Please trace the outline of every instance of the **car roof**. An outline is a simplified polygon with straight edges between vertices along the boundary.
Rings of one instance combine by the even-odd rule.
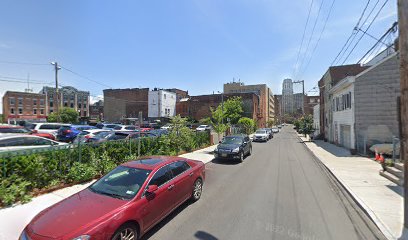
[[[138,160],[131,161],[123,164],[120,166],[124,166],[134,168],[138,168],[150,170],[155,170],[153,169],[159,168],[169,163],[174,162],[180,160],[188,160],[185,158],[174,156],[152,156]]]
[[[18,129],[23,128],[24,128],[24,127],[16,125],[0,125],[0,128],[20,128]]]

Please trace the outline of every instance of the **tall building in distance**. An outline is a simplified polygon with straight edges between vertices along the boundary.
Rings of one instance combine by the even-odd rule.
[[[281,111],[281,115],[283,116],[287,114],[293,114],[295,111],[294,107],[294,103],[293,84],[292,79],[284,79],[282,86],[282,92]]]
[[[257,114],[257,121],[259,127],[266,127],[268,120],[275,120],[275,108],[274,97],[272,92],[270,88],[265,84],[246,85],[242,82],[236,82],[234,81],[229,83],[224,84],[223,90],[225,94],[242,93],[254,93],[259,99],[259,110]]]

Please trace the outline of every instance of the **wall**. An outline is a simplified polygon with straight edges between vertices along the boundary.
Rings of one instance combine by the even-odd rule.
[[[333,133],[330,140],[332,142],[339,144],[342,142],[341,135],[341,125],[345,125],[350,126],[350,149],[355,149],[355,133],[354,126],[355,120],[354,111],[355,107],[354,92],[354,82],[348,82],[350,83],[343,84],[335,91],[330,99],[331,103],[336,97],[340,97],[343,95],[351,92],[351,108],[346,109],[339,111],[333,111],[336,110],[332,108],[332,116],[331,129],[333,129]]]
[[[124,117],[138,117],[139,111],[142,111],[144,120],[148,115],[148,96],[149,88],[134,88],[130,89],[104,89],[104,115],[105,121],[110,122],[116,122],[120,121]]]
[[[363,144],[364,140],[368,146],[378,142],[392,142],[392,136],[399,136],[397,110],[397,98],[400,94],[400,85],[399,62],[398,55],[394,54],[373,66],[363,72],[356,77],[355,88],[355,102],[356,132],[357,142],[360,151],[364,148]]]
[[[15,121],[25,120],[26,121],[45,121],[47,116],[45,109],[46,104],[45,95],[43,94],[32,93],[7,91],[3,97],[3,112],[5,120],[14,122]],[[14,104],[10,104],[10,98],[14,98]],[[22,104],[19,104],[19,97],[22,101]],[[19,114],[19,109],[21,109],[23,113]],[[11,113],[11,107],[14,111],[14,114]],[[33,112],[36,111],[36,113]]]
[[[313,124],[315,131],[316,134],[320,134],[320,105],[315,105],[313,108]]]

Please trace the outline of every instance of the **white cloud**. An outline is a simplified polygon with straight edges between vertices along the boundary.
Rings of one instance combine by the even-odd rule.
[[[103,95],[98,95],[96,96],[90,96],[90,103],[93,104],[96,102],[100,101],[98,100],[103,100]]]

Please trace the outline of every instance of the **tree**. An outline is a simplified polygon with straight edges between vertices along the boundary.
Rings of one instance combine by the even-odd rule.
[[[217,132],[218,136],[218,138],[220,134],[225,132],[227,130],[228,126],[227,124],[223,123],[223,120],[224,114],[223,114],[221,105],[219,105],[215,110],[212,108],[210,109],[212,114],[211,121],[214,131]]]
[[[203,118],[199,120],[199,123],[205,125],[211,125],[212,123],[212,122],[210,117],[205,117],[207,118]]]
[[[245,117],[243,117],[239,119],[238,124],[242,125],[244,127],[246,135],[247,134],[248,134],[252,133],[255,126],[255,121],[252,119]]]
[[[75,109],[71,108],[63,108],[59,111],[59,115],[55,112],[49,114],[48,119],[47,117],[48,122],[52,122],[71,123],[76,123],[78,120],[79,115],[77,111]]]
[[[224,102],[224,121],[228,119],[230,124],[237,124],[239,120],[242,116],[243,112],[242,100],[241,97],[234,96],[236,97],[230,98]]]
[[[268,120],[266,124],[268,128],[271,128],[275,123],[274,119],[269,119],[271,120]]]

